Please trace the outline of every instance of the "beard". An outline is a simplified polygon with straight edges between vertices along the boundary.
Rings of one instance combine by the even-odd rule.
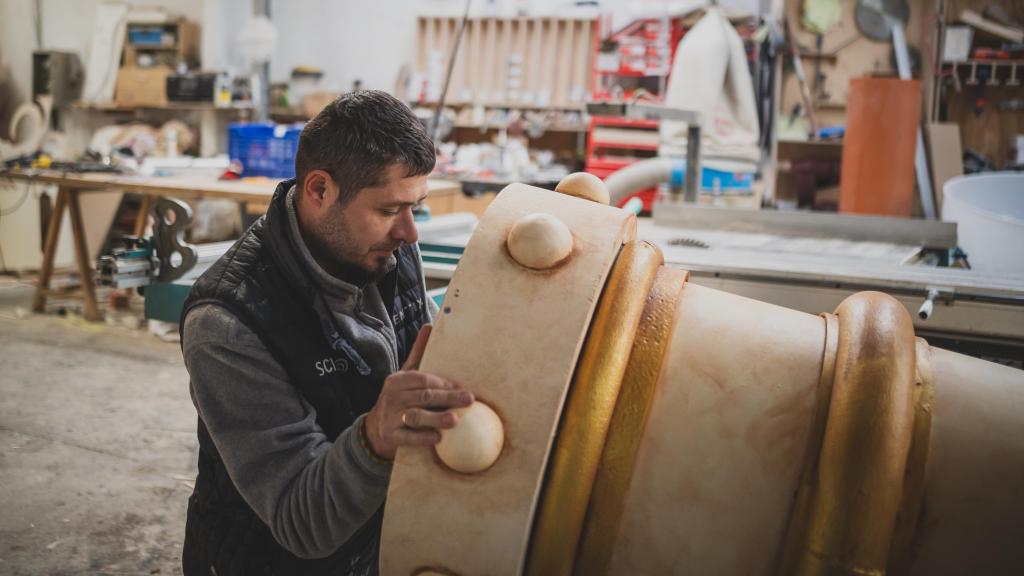
[[[366,281],[376,281],[389,270],[388,264],[392,259],[392,253],[401,247],[402,242],[389,239],[368,247],[360,243],[348,222],[343,210],[339,206],[330,217],[322,220],[312,234],[306,239],[315,258],[328,273],[336,277],[350,281],[354,279],[359,283]]]

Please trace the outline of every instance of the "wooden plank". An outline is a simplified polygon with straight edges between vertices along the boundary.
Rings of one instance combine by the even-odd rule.
[[[431,101],[438,101],[443,84],[443,66],[440,72],[435,65],[438,47],[437,42],[436,30],[439,20],[438,18],[432,18],[428,20],[425,32],[426,66],[425,71],[429,74],[427,95],[427,99]]]
[[[561,107],[569,104],[569,94],[572,83],[572,58],[573,36],[575,28],[573,21],[560,21],[557,26],[558,57],[555,75],[555,93],[554,101]]]
[[[480,90],[479,83],[481,76],[481,68],[482,64],[481,51],[481,21],[478,19],[470,19],[467,25],[470,38],[469,46],[471,50],[470,54],[467,78],[472,88],[469,100],[475,103],[481,103],[483,99],[483,95]]]
[[[507,58],[505,50],[505,19],[501,18],[495,18],[492,33],[493,38],[492,75],[490,91],[492,103],[507,101],[507,96],[505,88],[505,81],[507,69]]]
[[[484,48],[482,58],[481,81],[479,87],[482,94],[479,100],[488,104],[494,101],[494,79],[496,63],[495,46],[495,18],[485,18],[483,22],[483,35],[482,39]]]
[[[93,271],[89,255],[81,211],[79,194],[73,190],[68,191],[68,207],[72,230],[76,259],[80,277],[80,282],[83,293],[84,307],[84,318],[89,321],[97,321],[101,319],[96,299]]]
[[[417,71],[426,71],[426,56],[428,48],[426,44],[426,33],[428,18],[422,16],[417,19],[417,35],[416,44],[417,48],[415,56],[415,64]],[[418,95],[418,87],[413,87],[413,93]]]
[[[465,76],[465,64],[466,60],[465,51],[465,37],[463,34],[462,44],[455,55],[455,59],[452,65],[453,66],[451,86],[448,96],[449,100],[454,103],[462,103],[465,101],[464,96],[464,88],[466,80]],[[458,37],[461,20],[452,19],[448,21],[449,26],[448,35],[450,42],[448,48],[448,57],[450,58]]]
[[[596,25],[596,21],[577,21],[578,29],[573,47],[572,70],[570,75],[571,81],[569,92],[570,96],[569,100],[571,104],[578,104],[586,100],[586,94],[589,81],[590,70],[591,44],[593,40],[593,29]]]
[[[945,183],[955,177],[963,174],[962,154],[959,125],[951,123],[933,123],[927,125],[928,148],[931,162],[931,170],[938,212],[941,216],[944,188]]]
[[[67,207],[67,201],[70,191],[62,187],[58,189],[57,197],[48,226],[42,261],[33,302],[33,310],[37,312],[43,312],[45,307],[47,289],[48,291],[53,269],[54,261],[64,212]]]
[[[509,99],[515,102],[523,102],[528,89],[528,72],[529,52],[531,48],[529,44],[530,20],[523,18],[517,19],[516,35],[512,50],[515,58],[518,60],[518,74],[515,78],[514,94],[510,94]]]
[[[434,20],[434,49],[440,53],[445,61],[447,60],[447,45],[446,30],[448,19],[440,18]]]
[[[528,20],[527,31],[527,39],[523,67],[524,90],[525,94],[523,101],[531,104],[536,102],[539,68],[539,63],[538,52],[540,49],[539,22],[535,17]]]
[[[572,21],[569,26],[571,33],[571,37],[569,45],[567,49],[568,55],[568,65],[565,71],[565,103],[568,105],[579,103],[577,97],[579,93],[580,49],[580,40],[587,35],[586,21]]]
[[[514,77],[511,73],[513,67],[517,67],[515,52],[515,46],[518,35],[518,19],[505,19],[504,24],[501,62],[502,66],[500,87],[502,95],[502,99],[507,102],[512,101],[512,96],[516,95],[515,102],[518,102],[518,90],[514,85]]]
[[[445,88],[445,76],[447,72],[447,65],[450,52],[447,47],[448,40],[446,36],[447,19],[439,18],[434,21],[434,46],[433,50],[436,58],[440,62],[437,92],[439,96],[438,102],[441,99],[448,101],[446,95],[441,93]]]
[[[24,172],[12,171],[0,171],[0,177],[51,184],[74,189],[82,193],[101,191],[117,191],[156,196],[170,196],[182,199],[220,198],[243,202],[267,202],[272,196],[279,182],[269,180],[259,183],[240,181],[224,181],[199,178],[151,177],[93,174],[68,174],[52,171]],[[441,179],[428,179],[428,186],[431,191],[451,188],[460,186],[457,182]]]
[[[936,101],[938,81],[936,65],[939,59],[938,54],[943,43],[943,28],[939,23],[944,21],[942,10],[945,0],[921,0],[921,10],[926,12],[925,18],[919,24],[920,28],[919,33],[920,39],[918,47],[920,57],[920,75],[923,87],[924,103],[923,116],[925,123],[935,121],[937,116]]]
[[[553,18],[545,18],[544,21],[545,26],[543,35],[544,49],[541,53],[547,56],[543,58],[543,83],[541,89],[542,96],[539,102],[547,106],[556,105],[555,94],[554,88],[557,84],[557,57],[551,56],[557,54],[558,20]]]

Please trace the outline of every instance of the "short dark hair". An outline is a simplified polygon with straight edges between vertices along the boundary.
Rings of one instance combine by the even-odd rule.
[[[334,100],[305,125],[301,133],[295,160],[296,183],[301,187],[310,171],[319,169],[328,172],[340,188],[339,202],[346,204],[362,189],[383,184],[386,169],[397,163],[405,167],[406,177],[428,174],[433,170],[435,162],[435,149],[422,124],[406,104],[383,91],[367,90],[347,93]]]

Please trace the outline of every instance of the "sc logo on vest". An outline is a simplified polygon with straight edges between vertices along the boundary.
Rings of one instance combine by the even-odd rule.
[[[343,357],[332,358],[328,357],[318,361],[315,364],[315,368],[318,372],[318,376],[323,376],[337,372],[347,372],[349,369],[349,363],[347,359]]]

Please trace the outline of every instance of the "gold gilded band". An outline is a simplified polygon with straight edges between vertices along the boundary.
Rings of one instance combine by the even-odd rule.
[[[778,574],[793,574],[795,561],[803,547],[803,538],[806,531],[807,515],[828,415],[828,411],[835,371],[835,366],[838,349],[838,317],[829,313],[821,313],[825,326],[825,338],[820,376],[816,394],[816,407],[814,417],[809,434],[799,486],[790,516],[782,551]]]
[[[571,574],[592,487],[642,312],[657,271],[663,262],[662,254],[652,243],[633,241],[624,246],[611,270],[593,319],[563,411],[563,415],[537,512],[529,546],[526,575]]]
[[[838,347],[831,395],[817,466],[807,505],[805,525],[790,573],[810,575],[880,575],[885,573],[904,488],[904,478],[914,425],[914,393],[916,346],[911,319],[905,308],[895,299],[877,292],[862,292],[848,298],[835,310],[838,321]]]
[[[657,273],[646,302],[615,407],[594,485],[575,567],[576,574],[598,575],[606,574],[623,512],[625,495],[633,475],[635,461],[660,373],[674,328],[678,302],[688,275],[685,271],[662,267]]]
[[[911,565],[913,541],[920,515],[924,495],[926,466],[930,447],[931,431],[931,423],[933,416],[934,382],[930,347],[924,339],[916,338],[916,362],[914,396],[914,417],[912,439],[906,467],[903,494],[888,564],[888,572],[892,574],[909,574]]]

